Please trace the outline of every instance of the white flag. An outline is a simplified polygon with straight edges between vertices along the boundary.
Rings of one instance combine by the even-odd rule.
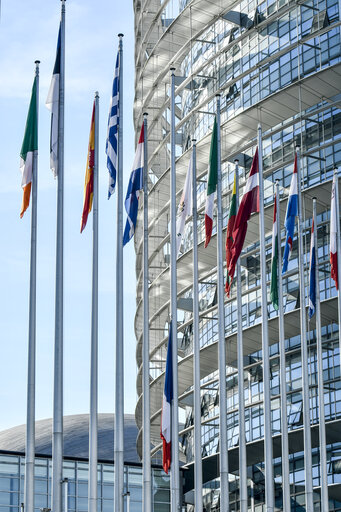
[[[178,256],[181,243],[185,228],[185,223],[187,216],[191,215],[192,203],[192,156],[191,156],[187,173],[185,183],[180,202],[178,207],[177,216],[176,230],[177,250],[177,254]]]

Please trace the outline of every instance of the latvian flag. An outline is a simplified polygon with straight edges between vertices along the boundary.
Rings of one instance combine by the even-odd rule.
[[[209,169],[207,187],[207,193],[205,209],[205,248],[207,247],[210,241],[212,233],[213,223],[213,214],[215,195],[217,187],[217,178],[218,156],[217,133],[217,123],[215,117],[213,127],[210,150],[209,163]]]
[[[232,278],[229,277],[228,272],[229,267],[232,255],[231,251],[233,244],[233,233],[236,217],[236,187],[237,173],[235,171],[233,188],[230,208],[228,222],[227,226],[226,243],[226,261],[227,275],[225,287],[225,291],[228,297],[230,296],[230,291],[232,283]]]
[[[169,334],[167,354],[166,367],[164,390],[162,407],[161,422],[161,430],[160,435],[163,442],[163,468],[167,475],[171,465],[171,405],[173,398],[173,376],[172,353],[172,322],[170,325]]]
[[[275,310],[278,310],[279,306],[278,293],[278,241],[277,236],[278,232],[277,221],[277,206],[276,195],[274,201],[274,216],[273,220],[272,243],[272,252],[271,271],[270,298],[272,303]]]
[[[233,279],[236,264],[242,250],[246,235],[248,222],[252,213],[259,212],[259,173],[258,150],[257,147],[253,160],[249,176],[246,184],[244,193],[238,211],[233,230],[233,243],[231,251],[231,260],[229,266],[228,274],[231,280]]]
[[[285,221],[286,237],[286,242],[283,257],[283,261],[282,274],[286,273],[288,266],[288,262],[292,252],[296,216],[298,215],[298,199],[297,176],[297,154],[295,154],[294,169],[290,187]]]
[[[51,112],[51,122],[50,145],[50,167],[53,173],[54,177],[56,177],[58,172],[58,149],[59,111],[60,77],[61,42],[61,29],[59,29],[56,58],[51,82],[46,102],[46,106]]]
[[[338,225],[339,220],[337,217],[337,212],[336,195],[337,191],[336,184],[336,176],[334,175],[332,187],[331,205],[330,224],[330,256],[331,272],[331,276],[335,283],[336,289],[339,290],[338,277],[338,260],[337,247]]]
[[[81,234],[85,227],[87,222],[88,216],[92,208],[93,197],[94,177],[94,158],[95,126],[95,103],[94,101],[92,116],[90,133],[89,142],[87,164],[85,179],[84,190],[84,200],[82,216],[81,221],[81,229]]]
[[[315,276],[316,268],[316,253],[315,249],[314,228],[314,222],[313,220],[311,232],[310,256],[310,263],[309,286],[309,310],[308,312],[310,320],[315,313],[316,305],[316,274]]]

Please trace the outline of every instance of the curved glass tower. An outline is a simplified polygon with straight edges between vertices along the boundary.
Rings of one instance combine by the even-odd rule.
[[[197,139],[197,169],[201,403],[201,441],[203,465],[203,504],[207,511],[220,511],[219,452],[219,421],[217,296],[216,221],[214,217],[212,241],[204,250],[204,214],[210,142],[215,110],[215,94],[221,92],[221,142],[224,230],[225,238],[234,176],[234,160],[239,158],[241,198],[257,144],[257,125],[261,124],[263,132],[263,153],[267,278],[270,292],[271,252],[271,232],[273,219],[274,183],[279,180],[281,208],[282,248],[285,240],[283,224],[296,147],[300,146],[301,160],[304,253],[306,290],[308,296],[308,271],[313,197],[317,196],[317,231],[321,304],[323,384],[327,453],[329,511],[341,510],[341,397],[338,306],[337,292],[330,276],[329,247],[330,196],[334,168],[341,165],[341,80],[340,5],[338,0],[310,0],[306,2],[287,0],[213,0],[135,0],[135,95],[134,118],[136,134],[140,131],[144,112],[148,112],[149,200],[149,294],[151,438],[153,459],[161,459],[160,427],[170,307],[170,67],[176,68],[176,178],[179,204],[191,152],[191,139]],[[248,511],[265,512],[263,382],[261,328],[261,288],[258,213],[251,217],[241,259],[241,280],[244,370],[244,382],[238,382],[236,333],[237,327],[237,285],[232,286],[230,298],[225,297],[226,372],[230,510],[239,510],[239,462],[238,388],[242,385],[244,392],[247,465]],[[296,230],[288,272],[283,276],[287,409],[291,506],[292,511],[306,510],[303,438],[302,357],[298,263],[298,243]],[[183,501],[189,511],[193,510],[193,332],[192,291],[192,223],[189,217],[177,262],[178,320],[179,447],[181,463],[189,470],[184,472]],[[271,416],[275,497],[275,510],[283,510],[281,440],[278,314],[268,298]],[[308,362],[314,510],[320,510],[321,488],[316,326],[314,317],[307,325]],[[142,211],[139,215],[135,239],[137,284],[137,302],[135,320],[137,343],[136,357],[138,366],[136,419],[139,430],[137,448],[142,456],[142,420],[143,238]]]

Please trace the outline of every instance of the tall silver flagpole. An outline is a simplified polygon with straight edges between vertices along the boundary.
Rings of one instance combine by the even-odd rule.
[[[115,489],[114,498],[115,512],[124,512],[124,405],[124,353],[123,338],[124,334],[123,329],[123,71],[123,34],[118,34],[119,40],[119,110],[118,144],[117,203],[117,213],[116,268],[116,359],[115,363],[116,367],[115,384],[115,427],[114,450],[115,476]]]
[[[220,485],[221,489],[220,500],[220,507],[222,511],[229,512],[229,507],[228,461],[227,429],[227,406],[226,383],[226,361],[225,338],[225,321],[224,298],[223,252],[223,226],[222,203],[222,184],[221,161],[221,140],[220,117],[220,94],[216,94],[216,101],[217,142],[217,242],[217,274],[218,296],[218,344],[219,398],[220,420],[219,438],[220,454]]]
[[[337,232],[337,258],[338,280],[338,317],[339,325],[341,325],[341,246],[340,223],[340,206],[339,201],[338,178],[338,169],[336,168],[334,169],[335,187],[336,214]],[[339,330],[339,340],[340,354],[341,352],[341,330]]]
[[[176,201],[176,180],[175,157],[175,73],[174,75],[175,68],[171,68],[171,94],[170,101],[171,123],[171,225],[171,300],[172,343],[173,382],[172,430],[172,451],[171,474],[171,508],[172,512],[180,512],[180,488],[179,465],[178,421],[178,367],[177,318],[177,269],[176,262],[177,254],[176,231],[176,214],[177,210]]]
[[[302,363],[302,385],[303,407],[303,424],[304,446],[305,478],[305,490],[306,508],[307,512],[313,512],[313,498],[312,475],[312,458],[310,412],[309,387],[308,362],[308,350],[307,343],[306,320],[305,287],[304,260],[303,235],[303,223],[301,189],[301,178],[300,159],[299,148],[296,149],[297,157],[297,181],[298,203],[298,238],[299,260],[299,281],[300,303],[300,319],[301,341]]]
[[[238,411],[239,433],[239,476],[240,498],[240,512],[247,512],[248,508],[247,485],[247,469],[246,446],[245,406],[244,393],[244,362],[243,345],[242,322],[242,296],[241,273],[241,265],[240,258],[238,258],[236,267],[237,301],[237,356],[238,378]],[[236,187],[236,211],[238,211],[239,203],[239,161],[235,159]]]
[[[276,212],[278,263],[278,284],[279,316],[279,344],[280,366],[280,398],[281,420],[281,437],[282,459],[282,482],[283,512],[291,512],[290,497],[289,460],[289,448],[288,435],[287,412],[286,372],[285,340],[284,325],[283,287],[283,282],[281,270],[282,268],[281,243],[280,213],[279,183],[276,179]]]
[[[92,306],[91,329],[91,353],[90,386],[90,409],[89,432],[89,496],[88,500],[89,512],[97,512],[97,470],[98,448],[98,187],[98,172],[99,168],[98,164],[99,160],[98,150],[99,120],[99,95],[97,91],[95,94],[95,122],[94,153],[93,188],[93,251],[92,274]]]
[[[264,418],[264,439],[265,483],[265,490],[266,512],[274,512],[274,487],[273,464],[273,454],[272,435],[271,420],[270,369],[269,352],[268,329],[267,292],[266,267],[265,231],[264,218],[264,200],[263,177],[262,144],[262,131],[260,123],[258,129],[259,172],[259,209],[260,251],[262,314],[262,343],[263,365],[263,396]]]
[[[31,244],[30,267],[30,286],[29,309],[29,329],[28,352],[27,398],[26,444],[25,465],[25,510],[28,512],[34,512],[34,472],[35,450],[35,377],[36,355],[36,264],[37,242],[37,185],[38,163],[38,150],[34,150],[33,155],[32,184],[32,202],[31,225]],[[35,61],[36,95],[37,124],[38,124],[39,102],[39,67],[40,61]]]
[[[151,451],[150,422],[150,391],[149,346],[149,288],[148,284],[149,280],[148,265],[149,252],[148,245],[148,167],[147,118],[148,114],[144,112],[144,159],[143,182],[143,314],[144,318],[143,325],[143,510],[146,512],[152,512],[151,470]]]
[[[202,512],[203,508],[202,493],[202,466],[201,443],[201,404],[200,381],[200,349],[199,326],[199,288],[198,265],[198,244],[197,221],[197,199],[196,176],[196,140],[192,139],[193,148],[192,151],[192,210],[193,232],[193,353],[194,359],[193,372],[194,394],[194,464],[195,482],[195,508],[196,512]]]
[[[315,279],[316,301],[316,329],[317,351],[318,379],[319,418],[319,433],[320,455],[321,480],[320,484],[321,488],[321,510],[325,511],[329,510],[328,493],[327,466],[326,437],[324,402],[323,366],[323,357],[321,333],[321,321],[320,298],[319,275],[318,241],[317,232],[316,198],[313,198],[313,220],[314,230],[313,234],[314,238],[315,256]]]
[[[52,455],[52,508],[53,512],[62,512],[62,490],[63,470],[63,279],[63,256],[64,252],[63,248],[64,232],[64,105],[65,83],[65,0],[61,0],[62,4],[61,8],[60,41],[60,66],[59,89],[58,130],[57,168],[58,172],[57,177],[57,224],[56,247],[56,278],[55,301],[55,336],[54,359],[54,387],[53,410]]]

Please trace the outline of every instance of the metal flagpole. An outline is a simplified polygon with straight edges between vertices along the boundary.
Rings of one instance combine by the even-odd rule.
[[[227,407],[226,384],[226,361],[225,338],[225,321],[224,298],[223,252],[223,227],[222,204],[222,184],[221,161],[221,140],[220,117],[220,94],[216,94],[216,101],[217,140],[217,238],[217,275],[218,297],[218,348],[219,394],[220,424],[219,435],[220,457],[220,507],[222,511],[229,512],[229,506],[228,461],[227,428]]]
[[[64,234],[64,105],[65,83],[65,0],[62,0],[61,13],[60,36],[60,64],[58,117],[57,182],[57,224],[56,247],[56,277],[55,300],[55,335],[54,358],[54,386],[53,409],[52,456],[52,508],[53,512],[62,512],[62,490],[63,468],[63,280],[63,256],[64,252],[63,248]]]
[[[123,34],[118,34],[119,40],[119,107],[118,146],[117,206],[116,275],[116,332],[115,391],[115,426],[114,449],[115,477],[114,498],[115,512],[124,512],[124,405],[124,353],[123,338],[124,334],[123,329],[123,71]]]
[[[148,241],[148,161],[147,128],[147,118],[148,114],[144,112],[144,160],[143,183],[143,314],[144,318],[143,325],[143,510],[146,512],[152,512],[152,507],[151,498],[152,494],[151,485],[151,448],[150,425],[150,391],[149,346],[149,287],[148,260],[149,256]]]
[[[341,325],[341,247],[340,224],[340,208],[339,201],[338,178],[338,169],[336,168],[334,169],[335,187],[336,214],[337,230],[337,258],[338,280],[338,316],[339,326]],[[341,354],[341,330],[339,327],[339,342],[340,352]]]
[[[263,178],[262,143],[262,131],[260,123],[258,127],[259,176],[259,222],[261,277],[262,316],[262,344],[263,366],[263,396],[264,418],[264,450],[265,472],[265,490],[266,512],[274,512],[274,487],[273,464],[272,427],[271,422],[271,406],[270,383],[271,378],[270,371],[269,351],[268,330],[267,293],[266,266],[265,230],[264,219],[264,201]]]
[[[325,416],[324,405],[323,363],[323,357],[321,333],[321,321],[320,298],[319,275],[318,242],[317,229],[316,198],[313,198],[313,218],[314,230],[313,234],[314,238],[315,254],[315,274],[316,306],[316,329],[317,351],[318,377],[319,418],[319,432],[320,454],[321,480],[320,484],[321,488],[321,510],[328,511],[329,508],[328,495],[327,464],[326,441]]]
[[[196,140],[192,139],[193,148],[192,151],[192,210],[193,232],[193,353],[194,359],[193,372],[194,394],[194,463],[195,483],[195,508],[196,512],[202,512],[203,508],[202,495],[202,466],[201,443],[201,404],[200,381],[200,349],[199,326],[199,288],[198,265],[198,249],[197,216],[197,199],[196,176]]]
[[[176,231],[176,214],[177,210],[176,201],[176,180],[175,157],[175,73],[174,75],[175,68],[171,68],[171,94],[170,101],[171,123],[171,225],[171,263],[170,267],[171,273],[171,311],[172,333],[172,352],[173,374],[173,395],[172,418],[172,452],[171,475],[171,508],[172,512],[180,512],[180,489],[179,466],[178,420],[178,365],[177,320],[177,271],[176,262],[177,254]]]
[[[89,432],[89,496],[88,500],[89,508],[89,512],[97,512],[97,470],[98,448],[98,172],[99,168],[98,166],[99,158],[98,154],[99,116],[99,95],[97,91],[95,94],[95,119],[94,158],[93,181],[93,251],[92,274],[92,306],[91,329],[91,349],[90,392],[90,409]]]
[[[32,184],[32,202],[31,225],[31,244],[30,267],[30,285],[29,308],[29,329],[28,352],[27,396],[26,446],[25,461],[25,511],[34,512],[34,473],[35,451],[35,377],[36,355],[36,264],[37,242],[37,184],[38,162],[38,152],[36,149],[33,153]],[[36,93],[37,124],[38,123],[39,103],[39,67],[40,61],[35,61]]]
[[[246,445],[245,407],[244,390],[244,362],[243,345],[242,322],[242,296],[241,273],[241,265],[240,258],[238,258],[236,267],[237,313],[237,355],[238,377],[238,411],[239,433],[239,476],[240,498],[240,512],[247,512],[248,508],[247,485],[247,468]],[[238,211],[239,203],[239,161],[235,159],[236,187],[236,211]]]
[[[312,475],[312,456],[311,437],[310,414],[309,384],[308,365],[308,350],[307,343],[306,320],[305,287],[304,261],[303,232],[302,202],[301,195],[301,174],[299,152],[299,148],[296,149],[297,157],[297,181],[298,203],[298,238],[299,260],[299,282],[300,304],[300,319],[301,341],[302,363],[302,385],[303,407],[303,424],[304,446],[305,478],[305,490],[306,508],[307,512],[313,512],[313,498]]]
[[[279,344],[280,366],[280,398],[281,420],[281,433],[282,465],[282,484],[283,506],[283,512],[291,512],[290,497],[289,461],[289,448],[288,435],[287,412],[286,372],[285,340],[284,325],[283,285],[282,272],[281,238],[280,219],[280,209],[279,186],[278,180],[276,180],[276,213],[277,235],[278,272],[278,286],[279,314],[278,318],[279,324]]]

